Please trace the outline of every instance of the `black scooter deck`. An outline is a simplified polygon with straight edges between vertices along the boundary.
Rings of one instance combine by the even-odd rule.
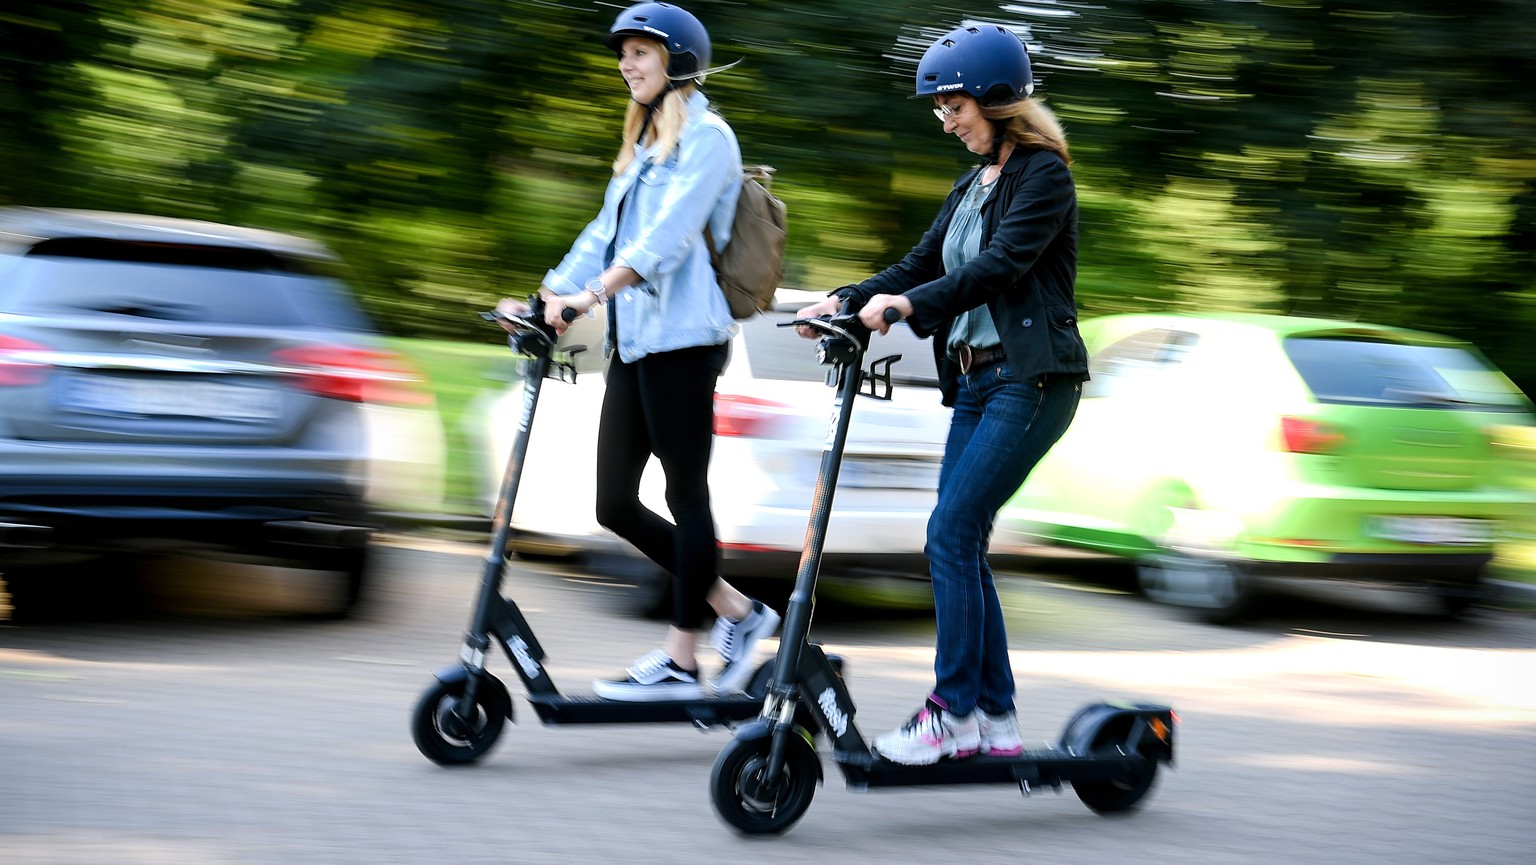
[[[1105,780],[1120,777],[1147,761],[1145,756],[1118,753],[1081,755],[1074,756],[1056,749],[1025,750],[1021,755],[1010,757],[976,756],[960,759],[946,759],[931,765],[905,765],[862,754],[835,753],[834,757],[843,773],[849,789],[860,790],[885,787],[1007,783],[1014,784],[1027,783],[1030,787],[1055,786],[1076,781]]]
[[[691,723],[701,727],[721,726],[758,717],[763,707],[763,699],[740,694],[732,696],[694,700],[620,701],[601,698],[594,695],[542,695],[528,694],[527,699],[542,722],[549,725],[576,724]]]

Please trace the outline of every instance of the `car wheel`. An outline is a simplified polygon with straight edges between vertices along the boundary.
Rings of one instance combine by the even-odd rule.
[[[1256,593],[1251,578],[1239,563],[1215,558],[1202,557],[1171,551],[1164,551],[1140,563],[1137,570],[1141,590],[1150,600],[1188,608],[1201,620],[1218,624],[1231,624],[1246,618],[1252,613]]]
[[[38,568],[6,568],[0,571],[0,620],[21,623],[45,621],[52,615],[56,615],[65,606],[64,599],[67,593],[59,580],[51,579],[49,574]]]
[[[340,576],[341,582],[338,592],[333,603],[321,609],[317,614],[321,618],[346,618],[358,612],[367,595],[369,580],[369,547],[345,548],[325,551],[311,562],[314,569],[334,572]]]
[[[563,552],[553,552],[542,548],[524,547],[509,545],[509,552],[519,560],[534,563],[573,564],[578,563],[578,557],[575,553]]]
[[[582,556],[582,549],[578,546],[557,542],[559,541],[513,534],[508,540],[506,553],[523,561],[545,563],[559,563],[564,564],[578,562]]]
[[[133,558],[88,557],[83,559],[0,569],[0,621],[18,624],[47,623],[84,619],[117,618],[144,612],[148,603]]]
[[[1430,592],[1438,612],[1444,617],[1450,619],[1460,618],[1475,604],[1483,599],[1486,587],[1482,580],[1482,574],[1480,569],[1466,582],[1449,584],[1438,584],[1430,587]]]
[[[672,576],[658,569],[652,578],[639,585],[634,612],[643,618],[656,621],[669,621],[673,618],[675,609],[675,591]]]
[[[281,571],[308,572],[302,583],[304,594],[291,596],[279,603],[283,613],[309,619],[332,620],[348,618],[360,612],[370,594],[370,546],[308,548],[289,545],[275,545],[254,552],[234,551],[219,556],[237,562],[248,561],[258,566],[272,566]]]

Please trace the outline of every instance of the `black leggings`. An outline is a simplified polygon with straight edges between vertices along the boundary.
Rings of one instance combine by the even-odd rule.
[[[713,437],[713,403],[716,381],[727,359],[727,344],[689,348],[649,355],[629,364],[614,356],[607,373],[596,455],[596,516],[600,524],[617,534],[674,577],[673,626],[684,630],[700,629],[708,611],[707,594],[718,573],[718,546],[707,480]],[[665,475],[665,495],[672,523],[645,507],[638,498],[642,476],[652,453],[659,459]]]

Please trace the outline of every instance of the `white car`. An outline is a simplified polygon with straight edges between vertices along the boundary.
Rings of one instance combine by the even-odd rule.
[[[828,440],[835,394],[814,356],[814,343],[775,325],[792,319],[788,311],[773,311],[742,323],[732,342],[730,359],[716,390],[716,436],[711,465],[712,500],[725,573],[761,572],[765,568],[790,578],[804,541],[824,443]],[[901,326],[873,339],[867,358],[902,355],[892,369],[895,383],[890,401],[861,396],[855,408],[824,551],[827,568],[873,566],[921,556],[951,412],[941,405],[930,345]],[[562,348],[584,343],[589,349],[576,356],[577,382],[544,382],[513,514],[514,550],[525,555],[560,556],[595,550],[629,548],[595,522],[592,460],[570,460],[570,454],[592,454],[603,393],[601,320],[579,320],[562,339]],[[521,382],[514,382],[466,416],[482,446],[489,511],[514,437],[522,401]],[[665,517],[664,475],[654,458],[643,479],[642,500]],[[800,307],[790,300],[779,309]]]

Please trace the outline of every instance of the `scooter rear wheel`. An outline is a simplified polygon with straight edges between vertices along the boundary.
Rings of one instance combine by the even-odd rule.
[[[423,755],[439,765],[461,765],[474,762],[486,754],[496,742],[505,725],[507,707],[511,699],[499,679],[485,672],[476,691],[473,716],[462,718],[455,710],[465,690],[466,681],[462,679],[449,682],[435,681],[421,696],[413,713],[412,734],[414,742]]]
[[[1073,782],[1074,791],[1085,805],[1098,814],[1107,815],[1126,812],[1138,806],[1155,781],[1158,763],[1152,759],[1145,759],[1143,763],[1122,778],[1102,781],[1084,782]]]
[[[722,751],[713,768],[711,776],[711,798],[717,812],[725,822],[745,834],[778,834],[792,826],[808,809],[818,783],[817,758],[813,748],[800,734],[791,734],[788,754],[773,791],[764,791],[772,737],[768,735],[747,739],[736,739]]]
[[[1072,782],[1074,792],[1087,807],[1101,815],[1110,815],[1129,811],[1138,806],[1154,784],[1158,767],[1156,758],[1144,755],[1139,763],[1120,777],[1103,780]],[[1126,740],[1135,721],[1131,715],[1125,715],[1102,726],[1093,736],[1090,750],[1106,749]],[[1076,725],[1089,718],[1097,707],[1089,706],[1079,712],[1068,725],[1067,742]]]

